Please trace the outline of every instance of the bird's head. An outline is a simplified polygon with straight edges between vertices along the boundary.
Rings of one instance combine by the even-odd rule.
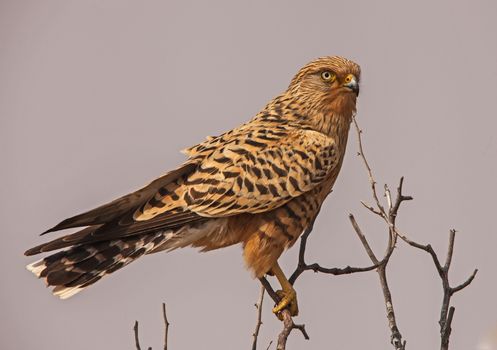
[[[336,56],[325,56],[317,59],[309,63],[301,69],[292,80],[288,89],[288,92],[311,108],[322,111],[330,110],[337,113],[344,114],[354,113],[356,100],[359,93],[360,67],[352,61],[342,57]]]

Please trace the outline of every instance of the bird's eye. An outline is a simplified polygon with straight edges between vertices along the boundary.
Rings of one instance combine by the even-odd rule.
[[[322,79],[325,81],[330,82],[334,81],[336,77],[335,74],[329,71],[323,71],[321,74]]]

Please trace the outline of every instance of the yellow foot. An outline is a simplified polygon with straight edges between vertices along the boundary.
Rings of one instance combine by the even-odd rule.
[[[296,292],[293,288],[285,290],[279,290],[276,292],[281,299],[279,303],[272,310],[281,321],[282,317],[280,313],[283,309],[287,308],[290,312],[291,316],[297,316],[299,311],[298,309],[297,296]]]

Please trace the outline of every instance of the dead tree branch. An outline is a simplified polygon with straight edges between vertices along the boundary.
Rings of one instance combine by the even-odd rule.
[[[365,272],[373,270],[379,266],[377,264],[367,267],[355,267],[347,266],[343,268],[329,268],[323,267],[317,263],[307,264],[305,261],[305,253],[307,245],[307,241],[309,236],[313,229],[314,219],[308,228],[306,229],[301,238],[299,250],[298,264],[295,270],[289,278],[289,282],[293,285],[302,273],[306,271],[311,270],[317,273],[317,272],[334,275],[339,275],[350,274],[360,272]]]
[[[353,214],[349,214],[349,219],[356,234],[372,263],[372,266],[362,267],[326,268],[317,263],[307,264],[305,258],[308,239],[313,229],[314,219],[301,237],[297,266],[289,279],[292,286],[305,271],[312,271],[336,276],[376,270],[383,294],[387,320],[390,333],[390,342],[396,350],[406,350],[406,342],[403,338],[397,323],[392,296],[387,277],[387,266],[396,247],[399,238],[410,246],[426,252],[431,256],[436,270],[442,281],[443,295],[439,324],[440,328],[441,350],[448,350],[455,307],[450,305],[452,296],[472,283],[478,271],[477,269],[462,283],[454,287],[449,284],[449,272],[453,257],[456,231],[450,230],[447,253],[443,266],[440,259],[430,244],[424,245],[410,239],[397,228],[396,221],[402,203],[414,199],[411,197],[403,194],[404,177],[400,178],[395,197],[393,196],[388,186],[384,184],[383,195],[386,203],[382,203],[378,194],[376,183],[372,170],[364,153],[362,142],[362,131],[353,117],[353,121],[357,133],[359,151],[357,155],[361,157],[367,172],[374,205],[361,201],[367,209],[379,217],[387,224],[388,243],[381,261],[375,254]],[[283,323],[283,328],[278,336],[276,350],[285,350],[287,341],[291,333],[295,329],[299,330],[307,341],[309,337],[304,324],[295,324],[288,309],[284,309],[278,315]],[[258,301],[255,305],[257,312],[256,326],[253,335],[252,350],[256,350],[259,333],[262,325],[262,309],[265,291],[277,305],[280,301],[280,298],[266,278],[262,277],[260,281],[262,285]],[[163,302],[162,306],[165,329],[164,336],[164,350],[167,350],[168,334],[169,323],[167,318],[165,305]],[[138,321],[135,321],[134,334],[136,349],[141,350],[138,331]],[[271,341],[266,350],[270,348],[272,343]],[[153,350],[150,346],[147,350]]]
[[[355,231],[359,238],[372,262],[376,265],[378,265],[377,272],[379,277],[380,283],[384,297],[388,323],[391,334],[391,342],[396,350],[404,350],[406,345],[406,341],[402,341],[402,336],[398,328],[391,294],[387,279],[386,270],[387,265],[395,247],[396,237],[389,234],[389,243],[384,257],[380,263],[372,250],[366,238],[362,232],[355,218],[352,214],[349,214],[349,218]]]
[[[413,199],[411,196],[405,196],[402,192],[404,178],[402,176],[397,190],[397,196],[393,204],[390,191],[387,185],[384,186],[384,194],[386,198],[388,207],[387,212],[380,201],[376,191],[375,180],[368,162],[364,154],[361,135],[362,133],[354,117],[353,121],[358,137],[359,153],[367,170],[373,197],[377,208],[362,202],[365,207],[374,213],[383,218],[389,228],[389,248],[393,253],[398,237],[411,246],[425,251],[431,256],[436,269],[442,281],[443,293],[443,299],[439,323],[440,327],[441,341],[441,350],[447,350],[448,348],[451,331],[451,325],[455,310],[454,306],[450,306],[450,300],[453,294],[467,287],[474,279],[478,270],[476,268],[468,279],[457,287],[451,287],[448,279],[448,275],[453,255],[456,230],[450,230],[448,249],[444,265],[442,266],[440,260],[430,244],[424,245],[417,243],[410,239],[405,235],[401,234],[396,226],[396,220],[401,203]],[[385,262],[379,266],[377,270],[385,299],[385,303],[387,310],[387,316],[392,335],[391,341],[395,348],[401,350],[405,349],[405,341],[403,342],[395,320],[395,315],[386,277],[386,268],[389,258],[387,258]],[[374,256],[371,255],[371,250],[363,243],[373,263],[375,263]],[[353,224],[354,228],[357,230],[358,226]]]
[[[138,321],[135,321],[134,328],[133,326],[134,333],[135,345],[137,350],[141,350],[141,348],[139,340],[139,326]],[[151,346],[150,348],[149,346],[148,350],[152,350]]]
[[[456,293],[468,286],[473,281],[479,269],[475,269],[471,275],[462,283],[455,287],[451,287],[449,281],[449,272],[452,260],[454,248],[456,231],[451,228],[449,235],[447,254],[444,265],[442,266],[437,255],[430,244],[424,245],[415,242],[409,239],[404,235],[397,231],[397,233],[405,242],[411,246],[424,251],[428,253],[431,257],[442,282],[443,294],[443,298],[439,321],[441,341],[441,350],[447,350],[449,345],[450,335],[452,330],[451,325],[455,310],[455,307],[450,305],[451,297]]]
[[[297,329],[300,330],[306,340],[310,339],[305,329],[305,324],[296,324],[294,323],[289,311],[286,309],[282,311],[283,322],[284,326],[283,329],[278,336],[277,346],[276,349],[278,350],[282,350],[286,349],[286,345],[288,337],[293,329]]]
[[[317,263],[309,264],[305,263],[305,253],[307,244],[307,240],[313,228],[314,219],[302,235],[299,250],[299,260],[296,268],[289,279],[289,282],[293,285],[303,272],[310,270],[317,272],[334,275],[341,275],[374,270],[378,267],[378,262],[374,265],[367,267],[352,267],[348,266],[344,268],[326,268],[321,266]],[[301,331],[305,339],[308,340],[309,338],[304,324],[295,324],[288,310],[284,309],[281,314],[283,322],[283,328],[278,337],[277,350],[284,350],[286,347],[286,343],[289,336],[293,329],[297,329]],[[260,279],[261,283],[269,295],[276,304],[281,300],[265,277]],[[386,255],[385,257],[382,261],[386,260]]]
[[[140,341],[139,343],[138,326],[138,321],[135,321],[135,323],[133,329],[134,333],[135,345],[137,350],[141,350]]]
[[[404,201],[413,199],[412,197],[403,195],[402,191],[403,179],[401,179],[394,204],[392,201],[390,192],[385,185],[385,194],[388,204],[388,211],[386,211],[379,199],[376,188],[376,182],[373,176],[371,168],[364,154],[361,138],[361,132],[354,118],[359,142],[359,154],[362,158],[367,170],[373,196],[377,208],[364,204],[367,208],[387,221],[389,225],[389,242],[382,260],[378,260],[352,214],[349,217],[354,229],[374,265],[366,267],[325,268],[317,263],[309,264],[305,263],[305,254],[308,238],[312,231],[314,223],[314,219],[301,237],[298,262],[297,267],[289,279],[290,283],[293,285],[302,273],[309,270],[322,273],[334,275],[340,275],[376,270],[378,273],[384,296],[387,313],[387,317],[391,334],[391,341],[396,350],[405,350],[405,340],[403,343],[401,334],[397,326],[396,321],[391,294],[388,284],[386,274],[386,267],[395,247],[397,241],[397,237],[394,230],[396,217],[401,204]],[[284,328],[278,339],[278,345],[277,349],[284,349],[288,337],[292,330],[299,327],[294,325],[289,313],[283,314]],[[268,281],[264,278],[260,280],[264,286],[276,304],[280,300],[272,289]]]
[[[167,350],[168,348],[168,332],[170,324],[168,321],[166,311],[166,304],[164,303],[162,303],[162,307],[164,323],[164,350]]]
[[[261,285],[261,289],[259,299],[255,306],[257,310],[257,319],[256,326],[254,331],[253,336],[252,350],[256,350],[257,348],[257,342],[260,329],[260,328],[262,324],[262,307],[264,299],[265,288],[264,285]]]
[[[305,324],[295,324],[292,318],[288,309],[285,309],[280,312],[282,318],[283,324],[283,330],[279,333],[277,343],[277,350],[285,350],[286,346],[287,340],[290,334],[294,329],[298,329],[302,334],[306,340],[309,340],[310,338],[305,328]],[[278,305],[280,298],[274,290],[269,282],[265,277],[259,279],[262,285],[265,289],[268,294],[273,300]]]
[[[402,193],[403,183],[403,176],[400,180],[395,201],[393,201],[391,193],[387,185],[384,186],[384,193],[387,203],[387,210],[381,202],[378,195],[376,187],[376,181],[364,152],[362,141],[362,131],[359,127],[355,118],[353,120],[357,136],[359,152],[358,154],[362,159],[367,171],[373,199],[376,207],[369,205],[364,202],[361,202],[366,208],[383,219],[388,224],[388,233],[389,241],[386,250],[385,257],[380,264],[359,227],[353,215],[349,215],[352,224],[372,262],[379,265],[377,271],[384,298],[388,323],[391,334],[391,343],[396,350],[404,350],[407,342],[402,340],[402,336],[397,324],[391,292],[388,284],[387,273],[387,266],[391,256],[396,246],[397,240],[397,236],[395,228],[395,224],[401,204],[405,201],[412,200],[412,196],[406,196]]]
[[[289,280],[292,285],[306,271],[311,271],[334,275],[341,275],[376,270],[383,293],[388,325],[391,335],[391,343],[396,350],[406,350],[406,344],[398,327],[391,293],[387,277],[387,266],[394,251],[399,237],[411,246],[425,251],[430,254],[441,280],[444,293],[439,324],[441,337],[441,350],[447,350],[451,331],[451,325],[455,310],[449,303],[452,295],[468,286],[476,276],[476,269],[466,281],[455,287],[450,287],[448,275],[453,256],[455,237],[455,230],[450,230],[449,243],[446,259],[443,266],[431,245],[423,245],[410,240],[407,236],[400,233],[396,225],[399,210],[403,202],[412,200],[413,197],[403,194],[404,177],[400,179],[394,199],[388,186],[384,184],[384,194],[386,205],[382,203],[377,191],[376,182],[371,168],[364,152],[361,135],[362,131],[354,118],[353,120],[358,138],[359,155],[362,159],[367,172],[374,204],[370,205],[363,201],[360,202],[370,211],[381,218],[388,226],[388,243],[382,260],[378,260],[353,214],[348,215],[353,228],[373,264],[367,267],[324,268],[317,263],[307,264],[305,260],[305,253],[309,236],[313,229],[314,219],[301,237],[297,266]],[[285,349],[288,337],[293,329],[299,329],[307,340],[308,338],[304,325],[295,325],[289,313],[285,308],[282,313],[284,327],[278,337],[278,344],[277,349]],[[276,304],[280,299],[266,279],[262,277],[261,282],[264,287]]]
[[[166,307],[165,303],[162,303],[162,310],[164,322],[164,342],[163,349],[166,350],[168,349],[168,332],[170,324],[168,321],[166,311]],[[139,338],[139,325],[138,321],[135,321],[134,328],[133,326],[135,343],[136,350],[141,350],[141,348]],[[152,347],[148,347],[148,350],[152,350]]]

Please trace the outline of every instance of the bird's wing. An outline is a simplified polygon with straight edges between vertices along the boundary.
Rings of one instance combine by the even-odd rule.
[[[31,255],[75,245],[120,238],[177,228],[187,224],[199,223],[213,217],[222,217],[245,213],[257,213],[271,210],[310,190],[322,181],[338,161],[336,148],[333,139],[319,132],[303,129],[283,129],[274,131],[270,128],[249,128],[230,134],[221,141],[216,140],[216,146],[203,153],[203,157],[190,162],[154,181],[144,188],[90,211],[65,220],[46,232],[76,227],[90,226],[80,231],[61,237],[28,250],[25,254]]]
[[[64,229],[77,227],[97,225],[105,224],[142,205],[155,195],[158,190],[180,177],[194,170],[197,165],[192,162],[187,162],[179,168],[169,172],[158,178],[146,186],[136,191],[119,198],[113,201],[81,214],[69,218],[64,220],[55,226],[42,233],[43,234]]]
[[[184,208],[201,216],[208,217],[222,217],[245,213],[258,213],[271,210],[308,191],[320,183],[338,162],[338,154],[334,140],[328,136],[314,130],[291,128],[272,131],[268,128],[252,128],[241,133],[233,133],[233,137],[228,138],[206,157],[202,159],[201,164],[186,179],[177,193]],[[155,196],[154,203],[145,204],[142,210],[135,212],[134,219],[138,221],[147,221],[169,210],[170,197]]]
[[[187,223],[191,223],[205,220],[205,218],[193,212],[177,206],[160,216],[147,221],[135,222],[132,215],[146,203],[151,201],[159,193],[163,193],[168,188],[176,188],[182,183],[185,176],[196,168],[197,164],[193,162],[187,162],[179,168],[170,172],[155,180],[148,185],[137,191],[126,195],[111,202],[79,215],[66,219],[44,233],[71,228],[89,226],[81,230],[58,238],[25,251],[25,255],[31,255],[75,245],[125,237],[179,227]]]

